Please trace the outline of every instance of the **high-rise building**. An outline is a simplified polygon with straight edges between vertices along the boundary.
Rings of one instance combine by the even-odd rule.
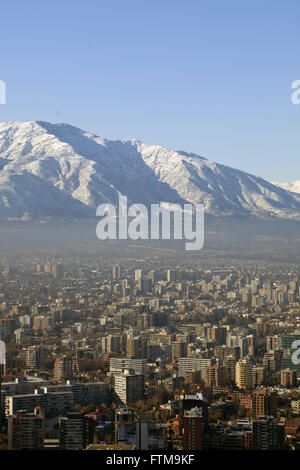
[[[135,373],[140,374],[145,374],[146,372],[146,359],[142,359],[120,358],[110,358],[110,372],[114,374],[121,373],[122,373],[126,370],[134,370]]]
[[[273,336],[267,336],[267,351],[276,350],[281,348],[281,337],[277,335]]]
[[[112,271],[112,275],[114,280],[120,280],[121,276],[121,270],[119,265],[114,265]]]
[[[38,273],[43,273],[44,271],[44,265],[38,264],[36,267],[37,274]]]
[[[144,294],[152,291],[152,280],[149,278],[148,278],[144,277],[146,278],[141,278],[136,281],[137,289],[142,294]]]
[[[48,263],[49,264],[45,264],[44,267],[44,272],[47,273],[51,273],[52,268],[50,264]]]
[[[64,272],[63,265],[61,264],[55,264],[54,266],[53,264],[52,271],[53,277],[56,279],[62,279],[64,276]]]
[[[175,270],[168,269],[167,272],[167,281],[170,282],[176,282],[177,278],[177,271]]]
[[[59,448],[67,450],[81,450],[86,449],[89,444],[93,443],[95,426],[95,422],[92,416],[85,416],[84,414],[76,413],[68,413],[66,417],[61,417],[59,420]]]
[[[271,373],[278,371],[280,368],[281,361],[282,355],[282,351],[280,350],[271,350],[264,354],[263,362],[263,366],[265,367],[268,372],[273,372]]]
[[[54,368],[54,380],[59,381],[67,379],[72,378],[75,373],[76,369],[76,361],[71,357],[64,356],[62,357],[57,357],[55,361]]]
[[[252,388],[252,364],[250,360],[246,358],[245,359],[241,359],[236,363],[235,378],[236,384],[238,388],[243,389],[247,389]]]
[[[201,410],[201,414],[203,427],[203,431],[206,432],[208,429],[208,403],[202,393],[197,393],[192,395],[190,394],[183,394],[179,396],[180,400],[181,416],[185,416],[186,412],[195,409]]]
[[[127,341],[126,354],[128,358],[137,359],[146,359],[147,357],[147,348],[148,342],[147,338],[146,338],[142,336],[138,336],[133,338],[128,338]]]
[[[271,416],[276,417],[277,401],[277,397],[275,393],[268,393],[264,387],[263,389],[258,389],[253,392],[252,404],[254,415],[257,418],[261,416]]]
[[[183,429],[184,435],[183,446],[184,450],[203,450],[203,427],[202,408],[194,408],[184,412],[183,423]]]
[[[136,374],[132,371],[126,370],[121,374],[116,374],[114,377],[114,388],[117,400],[122,404],[126,405],[144,399],[144,374]]]
[[[44,435],[45,417],[40,407],[36,407],[33,413],[28,413],[25,411],[19,411],[15,414],[8,417],[8,450],[41,450],[43,446]]]
[[[138,450],[167,449],[167,424],[163,423],[155,423],[149,415],[145,415],[143,416],[139,416],[136,425],[136,449]]]
[[[120,340],[121,340],[120,336],[114,335],[107,335],[109,336],[102,337],[102,351],[105,353],[109,354],[114,353],[119,354],[120,352],[121,343]]]
[[[284,424],[278,423],[274,418],[270,417],[262,417],[258,420],[253,420],[252,442],[252,446],[254,450],[283,450],[285,447],[285,431]]]
[[[252,371],[252,382],[253,388],[257,388],[255,387],[263,385],[266,383],[266,371],[265,367],[257,366],[253,366]]]
[[[141,331],[143,331],[149,329],[151,325],[151,315],[147,314],[149,313],[144,312],[137,317],[137,328]]]
[[[136,427],[134,410],[130,408],[120,406],[115,409],[115,444],[122,445],[135,445],[136,441]]]
[[[296,370],[286,369],[280,371],[280,382],[281,386],[288,387],[296,387],[297,385],[297,374]]]
[[[151,278],[151,280],[153,284],[158,281],[159,277],[155,270],[154,270],[150,271],[150,272],[148,276],[150,280]]]
[[[212,327],[207,329],[207,339],[210,341],[216,342],[219,345],[226,345],[226,328],[224,327],[218,327],[214,326]]]
[[[137,281],[141,280],[143,277],[143,270],[141,269],[137,269],[139,270],[135,270],[134,276],[134,280]]]
[[[236,383],[235,382],[235,369],[236,361],[233,356],[226,356],[223,363],[225,368],[226,368],[226,373],[227,377],[226,379],[228,384]]]
[[[26,367],[29,369],[33,369],[33,370],[37,369],[41,369],[42,366],[43,350],[42,346],[31,346],[26,349]]]
[[[131,290],[127,279],[124,279],[120,281],[120,285],[121,291],[122,296],[124,297],[130,294]]]
[[[172,361],[175,361],[182,357],[186,357],[187,355],[187,344],[181,340],[177,340],[179,341],[172,342]]]
[[[207,370],[207,381],[209,386],[212,387],[217,387],[224,386],[226,382],[227,376],[227,371],[225,367],[219,365],[215,365],[213,366],[209,366]]]

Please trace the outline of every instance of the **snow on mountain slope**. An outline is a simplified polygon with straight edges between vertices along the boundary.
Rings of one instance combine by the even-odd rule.
[[[299,194],[300,194],[300,180],[298,180],[293,182],[287,183],[280,183],[274,182],[273,184],[286,190],[292,192]]]
[[[129,203],[136,202],[148,204],[162,201],[175,202],[204,202],[208,213],[215,215],[236,215],[275,216],[287,218],[300,218],[300,196],[287,191],[262,179],[238,170],[212,162],[200,156],[180,151],[176,152],[163,147],[144,144],[136,140],[129,141],[109,141],[66,124],[52,124],[40,121],[32,122],[22,122],[16,121],[0,123],[0,217],[23,217],[24,213],[36,218],[48,216],[73,217],[94,216],[96,207],[103,202],[117,203],[119,194],[127,195]]]
[[[134,143],[142,155],[145,161],[155,172],[162,181],[166,182],[177,191],[182,198],[195,203],[205,202],[207,212],[216,215],[226,215],[249,214],[261,216],[299,217],[300,198],[258,177],[208,160],[202,157],[184,152],[174,152],[159,146],[151,146],[140,143]]]
[[[163,183],[158,181],[153,171],[147,167],[134,148],[127,142],[112,142],[99,138],[68,125],[54,125],[42,122],[10,122],[0,124],[0,216],[21,217],[23,209],[36,216],[54,215],[56,206],[60,206],[59,215],[64,214],[68,215],[70,211],[67,201],[59,201],[63,197],[73,202],[74,208],[71,215],[75,215],[77,207],[78,215],[95,215],[95,209],[101,202],[110,202],[117,203],[119,193],[127,195],[130,202],[158,202],[166,197],[170,201],[179,202],[180,200],[176,192]],[[35,181],[45,182],[45,190],[36,187],[28,181],[28,174],[36,177]],[[12,175],[18,175],[18,185],[12,185],[11,192],[7,192]],[[31,200],[23,200],[24,191],[30,192]],[[53,195],[47,189],[48,185],[53,188]]]

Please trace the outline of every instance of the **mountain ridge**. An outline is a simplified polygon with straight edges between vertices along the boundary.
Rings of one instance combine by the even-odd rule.
[[[242,217],[276,217],[300,220],[300,196],[263,179],[237,169],[211,161],[204,157],[183,151],[174,151],[158,145],[149,145],[135,139],[129,140],[109,140],[65,123],[55,124],[44,121],[10,121],[0,123],[0,218],[27,218],[37,219],[45,217],[95,217],[96,207],[106,201],[117,205],[119,194],[127,195],[129,203],[143,203],[147,205],[164,201],[175,203],[204,203],[207,214],[218,217],[229,216]]]
[[[284,189],[288,191],[293,192],[297,194],[300,194],[300,180],[296,180],[296,181],[284,183],[273,182],[273,184]]]

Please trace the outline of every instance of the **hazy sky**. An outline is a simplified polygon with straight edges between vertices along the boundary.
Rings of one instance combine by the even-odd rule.
[[[0,105],[0,120],[45,120],[53,122],[67,122],[105,137],[115,139],[137,138],[145,142],[194,152],[216,161],[257,174],[270,180],[286,181],[300,179],[300,106],[291,103],[291,82],[300,78],[300,0],[87,0],[13,1],[1,3],[0,42],[1,46],[0,79],[7,83],[7,105]]]

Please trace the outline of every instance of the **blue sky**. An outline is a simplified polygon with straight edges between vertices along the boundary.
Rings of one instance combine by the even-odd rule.
[[[291,82],[300,78],[300,0],[226,0],[88,0],[12,1],[1,4],[0,42],[1,46],[0,79],[7,83],[7,105],[0,105],[0,120],[45,120],[53,122],[67,122],[107,138],[118,139],[136,138],[146,142],[194,152],[216,161],[251,172],[270,180],[286,181],[300,179],[300,106],[291,103]]]

